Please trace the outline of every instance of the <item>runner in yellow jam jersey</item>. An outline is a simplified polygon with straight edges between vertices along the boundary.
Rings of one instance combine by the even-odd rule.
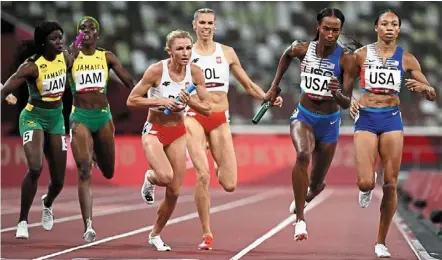
[[[111,179],[114,174],[115,157],[114,136],[114,126],[108,101],[106,95],[110,69],[112,69],[127,88],[132,89],[135,84],[133,78],[122,66],[119,60],[113,53],[97,47],[97,41],[99,37],[100,25],[96,19],[87,15],[80,19],[77,25],[77,32],[83,32],[84,36],[79,52],[69,73],[69,79],[73,97],[73,106],[70,118],[70,134],[72,151],[79,173],[78,192],[85,231],[83,237],[85,241],[90,242],[95,240],[96,234],[92,226],[92,193],[90,188],[91,170],[94,157],[105,178]]]
[[[71,55],[63,51],[63,30],[58,23],[50,21],[44,21],[35,28],[34,35],[34,40],[24,41],[21,50],[21,64],[17,70],[7,81],[1,89],[1,100],[5,99],[11,104],[17,102],[13,94],[7,95],[25,83],[27,83],[29,94],[28,103],[21,113],[19,119],[20,134],[23,140],[24,150],[28,166],[28,171],[22,183],[21,192],[21,210],[15,238],[28,239],[28,215],[37,190],[37,183],[43,167],[43,153],[47,159],[50,175],[50,181],[48,192],[41,197],[42,205],[42,225],[45,230],[51,230],[54,224],[52,206],[53,202],[62,189],[64,181],[66,164],[66,154],[67,148],[64,123],[62,98],[65,88],[67,70],[71,67],[73,60]]]

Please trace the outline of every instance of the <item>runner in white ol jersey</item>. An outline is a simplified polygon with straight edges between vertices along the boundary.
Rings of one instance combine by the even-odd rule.
[[[214,42],[213,37],[215,26],[215,12],[207,8],[196,10],[194,15],[193,28],[198,36],[192,52],[192,63],[200,66],[205,77],[206,87],[210,97],[212,110],[211,116],[204,116],[191,108],[187,113],[185,120],[187,132],[187,147],[189,154],[197,173],[195,199],[203,231],[203,242],[199,245],[199,249],[210,250],[213,246],[213,237],[210,227],[210,200],[208,191],[209,181],[209,166],[206,152],[208,140],[211,152],[217,167],[216,172],[220,185],[228,192],[233,192],[237,185],[237,165],[231,133],[228,121],[228,112],[229,106],[227,93],[229,88],[229,75],[230,69],[235,77],[250,95],[260,100],[264,99],[265,93],[261,88],[251,81],[242,67],[238,58],[233,48]],[[282,98],[278,98],[273,106],[282,106]],[[192,95],[191,100],[198,99],[197,95]]]
[[[151,65],[144,74],[142,79],[133,89],[128,98],[127,103],[129,107],[149,108],[149,114],[142,133],[142,143],[146,157],[151,168],[145,175],[145,180],[142,190],[143,200],[150,205],[154,203],[154,185],[166,187],[165,198],[160,205],[157,212],[157,217],[152,231],[149,235],[149,244],[153,245],[159,251],[171,251],[170,247],[163,242],[159,235],[174,211],[180,192],[182,180],[186,170],[186,130],[184,124],[184,108],[186,104],[200,113],[209,116],[211,112],[208,95],[204,86],[204,78],[202,72],[197,66],[190,64],[190,60],[192,49],[192,38],[188,32],[178,30],[170,33],[167,37],[166,49],[171,58]],[[190,99],[189,93],[184,90],[192,81],[196,88],[196,92],[199,99],[197,103]],[[163,112],[166,108],[173,112],[169,116]],[[181,102],[177,101],[176,97],[180,97]],[[148,98],[143,97],[148,93]]]

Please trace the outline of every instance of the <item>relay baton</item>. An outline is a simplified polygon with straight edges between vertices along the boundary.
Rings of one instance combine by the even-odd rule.
[[[194,84],[190,84],[192,85],[189,85],[186,89],[188,93],[190,93],[197,88],[196,87]],[[172,113],[169,109],[165,109],[164,112],[164,114],[169,115]],[[180,102],[181,102],[181,99],[178,97],[176,97],[176,100]]]
[[[261,119],[265,114],[267,111],[272,105],[272,101],[268,100],[269,101],[264,101],[261,105],[258,111],[254,116],[252,120],[252,121],[254,124],[258,124]],[[278,86],[276,89],[276,92],[277,96],[280,94],[281,90]]]
[[[83,34],[85,33],[81,31],[78,35],[74,44],[74,46],[78,48],[83,39],[85,34]]]

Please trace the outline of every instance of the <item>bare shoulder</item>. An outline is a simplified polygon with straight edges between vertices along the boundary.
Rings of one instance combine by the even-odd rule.
[[[404,50],[402,60],[404,70],[407,71],[415,71],[415,70],[419,71],[421,70],[421,66],[419,62],[415,56],[409,52]]]
[[[366,57],[367,51],[367,46],[364,46],[356,50],[355,51],[356,58],[359,64],[363,64]]]
[[[192,63],[190,65],[191,69],[191,73],[193,74],[202,72],[201,71],[201,67],[200,67],[197,65]]]
[[[20,77],[38,77],[38,68],[37,64],[33,61],[28,60],[21,64],[17,70],[16,74]]]
[[[231,65],[234,63],[238,63],[239,61],[239,59],[233,47],[228,46],[223,44],[220,44],[225,57],[230,65]]]
[[[294,41],[293,41],[291,45],[293,49],[300,50],[307,50],[310,43],[309,41],[300,40],[296,40]]]
[[[363,46],[363,47],[357,49],[353,52],[357,55],[364,55],[365,57],[367,50],[367,46]]]
[[[221,47],[224,53],[225,52],[234,52],[234,48],[227,45],[223,44],[220,43]]]
[[[25,70],[34,69],[38,69],[37,65],[34,61],[28,60],[24,62],[19,66],[19,69]]]
[[[236,55],[236,53],[233,47],[228,46],[223,44],[220,44],[223,52],[225,56],[229,61],[230,63],[231,61]]]
[[[156,82],[160,80],[162,75],[163,70],[162,63],[161,61],[158,62],[153,64],[148,67],[143,76],[143,80],[147,80],[150,82]]]
[[[292,42],[291,47],[291,52],[293,56],[300,57],[304,56],[307,52],[310,42],[308,41],[300,40],[296,40]]]
[[[407,51],[404,51],[403,54],[403,58],[404,62],[410,62],[417,61],[416,57],[411,53]]]
[[[343,51],[341,57],[342,59],[346,60],[351,59],[355,59],[356,57],[356,53],[351,50],[349,50],[347,49]]]
[[[107,59],[111,58],[110,59],[116,58],[116,55],[112,52],[108,50],[105,50],[105,55]]]
[[[160,61],[156,63],[150,65],[146,71],[146,72],[149,71],[154,74],[158,74],[161,75],[163,71],[163,66],[162,61]]]

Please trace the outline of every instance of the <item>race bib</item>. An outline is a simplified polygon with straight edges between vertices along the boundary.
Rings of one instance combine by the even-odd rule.
[[[292,113],[291,118],[296,118],[299,112],[298,108],[295,108],[294,112]]]
[[[33,131],[35,130],[31,130],[24,132],[23,137],[23,145],[25,145],[27,143],[32,141],[33,139]]]
[[[332,97],[332,95],[328,88],[328,84],[330,80],[330,76],[326,76],[302,72],[301,75],[301,81],[300,86],[301,88],[305,93],[317,96],[330,97]]]
[[[142,135],[147,134],[151,131],[153,125],[151,123],[147,122],[146,122],[143,127],[142,134]]]
[[[62,151],[67,151],[67,147],[66,136],[61,136],[62,144]]]

